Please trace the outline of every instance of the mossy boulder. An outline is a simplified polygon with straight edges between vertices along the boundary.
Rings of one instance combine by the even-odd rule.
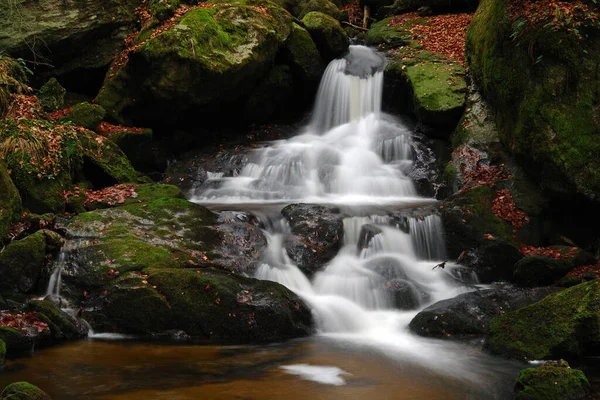
[[[516,380],[514,391],[516,400],[531,400],[546,399],[550,400],[579,399],[584,399],[590,388],[589,382],[581,370],[571,369],[565,361],[560,362],[551,362],[535,368],[529,368],[522,370]]]
[[[70,123],[74,125],[83,127],[90,130],[94,130],[104,119],[106,115],[106,111],[100,106],[96,104],[92,104],[85,102],[74,105],[71,111],[57,122],[62,123]]]
[[[588,37],[580,40],[573,34],[573,30],[543,28],[532,30],[518,21],[511,22],[507,2],[502,0],[483,0],[475,15],[467,33],[466,54],[471,74],[495,110],[502,141],[510,152],[516,156],[530,174],[550,193],[561,196],[579,195],[597,202],[600,198],[600,142],[598,138],[600,131],[600,117],[597,100],[600,93],[600,78],[597,73],[597,67],[600,62],[600,38],[597,27],[586,29],[585,24],[576,31]]]
[[[140,335],[159,334],[166,331],[181,330],[193,337],[217,342],[238,343],[255,343],[279,341],[308,335],[311,331],[311,320],[310,311],[296,295],[281,285],[268,281],[261,281],[236,275],[228,275],[213,269],[195,269],[151,268],[143,278],[130,273],[115,280],[104,295],[101,304],[90,317],[91,324],[99,329]]]
[[[591,356],[599,354],[600,345],[600,280],[595,280],[569,288],[548,296],[539,302],[495,318],[491,321],[490,326],[484,347],[490,352],[512,358],[527,360],[535,360],[562,357],[567,358],[574,358],[582,355]]]
[[[70,188],[73,182],[89,181],[94,187],[103,187],[118,183],[137,181],[137,174],[122,151],[111,141],[83,128],[57,124],[46,120],[26,119],[15,120],[6,118],[0,124],[0,149],[4,152],[7,165],[12,171],[12,179],[22,198],[24,208],[36,213],[62,213],[65,209],[64,192]]]
[[[38,97],[40,101],[40,105],[45,112],[53,112],[63,108],[65,104],[65,99],[66,90],[60,84],[56,78],[52,77],[39,89],[38,93]]]
[[[312,37],[323,58],[328,61],[341,56],[346,52],[349,46],[349,40],[347,35],[337,20],[321,12],[313,11],[305,15],[302,22]]]
[[[46,239],[42,232],[36,232],[36,233],[18,241],[15,241],[8,245],[0,255],[0,274],[3,278],[0,282],[0,290],[5,298],[9,298],[13,295],[31,293],[36,289],[43,272],[46,260],[46,254],[47,250]]]
[[[464,68],[458,61],[445,58],[426,51],[415,52],[412,48],[402,48],[391,59],[385,70],[386,80],[384,98],[388,107],[398,111],[402,110],[411,112],[424,124],[438,129],[435,135],[447,138],[456,127],[465,108],[467,87]]]
[[[119,147],[127,157],[134,168],[141,171],[147,171],[155,169],[155,162],[153,140],[153,133],[152,129],[146,128],[130,128],[124,127],[113,132],[100,132],[100,134],[107,137]]]
[[[28,82],[26,69],[22,63],[17,60],[6,56],[3,53],[0,57],[0,118],[5,116],[11,103],[11,94],[19,94],[28,90],[27,82]]]
[[[293,29],[286,43],[285,50],[292,72],[300,77],[302,81],[314,85],[318,84],[325,69],[325,65],[315,44],[308,31],[297,24],[293,24]]]
[[[21,199],[19,194],[7,171],[6,167],[2,161],[0,161],[0,241],[4,239],[9,233],[10,223],[18,219],[21,211]]]
[[[549,285],[554,283],[579,266],[596,264],[596,260],[593,255],[581,249],[574,248],[563,246],[554,246],[554,249],[561,254],[561,258],[557,259],[550,257],[536,255],[532,255],[524,258],[515,264],[514,269],[514,278],[516,283],[523,286],[530,286]]]
[[[482,282],[490,282],[500,280],[513,281],[513,265],[522,258],[512,234],[514,227],[509,223],[501,219],[492,212],[492,203],[496,196],[496,189],[486,186],[482,186],[463,191],[448,198],[442,205],[440,212],[444,226],[447,252],[449,257],[455,259],[461,258],[460,263],[471,268],[475,271]]]
[[[268,73],[278,51],[283,45],[291,32],[292,18],[289,13],[273,3],[242,1],[225,4],[207,2],[206,6],[192,9],[179,18],[177,24],[157,34],[153,34],[152,28],[145,29],[136,37],[135,50],[131,52],[125,65],[114,65],[96,99],[97,103],[104,107],[113,119],[121,120],[125,118],[133,121],[135,125],[150,126],[197,125],[199,111],[208,118],[205,122],[218,121],[217,116],[230,115],[228,105],[243,104],[256,85]]]
[[[301,19],[310,12],[315,11],[326,14],[338,20],[342,20],[344,16],[336,4],[328,0],[274,0],[274,2],[280,5],[291,13],[295,17]]]
[[[0,399],[5,400],[51,400],[50,396],[48,395],[36,386],[24,381],[22,382],[16,382],[11,384],[4,388],[4,389],[0,395]]]
[[[26,304],[25,309],[28,312],[35,312],[38,319],[42,322],[48,324],[53,341],[62,340],[70,340],[80,338],[86,335],[88,329],[70,315],[60,309],[57,304],[49,300],[31,300]]]

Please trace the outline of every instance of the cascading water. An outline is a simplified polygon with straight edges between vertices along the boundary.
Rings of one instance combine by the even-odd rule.
[[[469,290],[450,272],[458,267],[449,262],[444,269],[431,269],[445,258],[441,220],[435,215],[413,216],[409,213],[400,219],[387,215],[370,215],[364,206],[382,205],[407,211],[409,206],[432,204],[435,200],[419,198],[412,183],[406,174],[412,164],[411,132],[408,127],[381,111],[384,59],[372,50],[361,46],[351,46],[346,58],[331,61],[322,80],[311,122],[302,134],[291,139],[276,142],[257,152],[254,159],[235,177],[222,179],[222,186],[198,192],[193,200],[207,205],[229,203],[231,209],[250,203],[289,203],[293,202],[339,204],[357,212],[344,220],[344,243],[337,256],[309,280],[289,258],[283,245],[283,238],[291,232],[283,219],[266,232],[269,243],[263,264],[257,269],[255,277],[279,282],[297,293],[312,307],[319,332],[327,336],[385,349],[386,353],[415,362],[444,374],[456,374],[467,379],[476,367],[469,370],[457,349],[451,357],[439,357],[436,353],[452,351],[452,346],[416,337],[408,332],[407,325],[420,307]]]

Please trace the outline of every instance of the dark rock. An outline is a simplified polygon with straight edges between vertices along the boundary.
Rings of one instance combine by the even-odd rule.
[[[376,14],[377,19],[381,19],[393,15],[401,14],[413,11],[418,11],[424,8],[430,9],[424,14],[419,15],[430,15],[429,12],[434,13],[444,13],[468,10],[475,10],[479,4],[479,0],[398,0],[394,0],[392,4],[379,7]]]
[[[475,335],[484,335],[488,330],[490,320],[494,317],[521,308],[539,301],[548,295],[558,290],[557,289],[544,287],[543,288],[525,289],[507,287],[503,288],[480,290],[459,295],[454,298],[440,301],[419,312],[410,323],[410,330],[422,336],[439,337],[459,337]]]
[[[15,221],[20,217],[21,209],[21,198],[10,176],[4,163],[0,161],[0,193],[3,193],[0,197],[0,242],[8,235],[11,222]]]
[[[78,339],[87,335],[87,327],[59,308],[53,301],[47,300],[30,300],[24,309],[28,312],[35,312],[38,319],[43,322],[48,324],[53,341]]]
[[[513,277],[513,267],[522,257],[512,236],[513,226],[492,213],[492,202],[495,197],[495,190],[489,187],[477,187],[456,194],[447,199],[440,208],[440,213],[443,221],[449,258],[458,259],[458,263],[474,270],[483,283],[501,280],[511,281]]]
[[[341,246],[343,239],[343,220],[337,209],[322,206],[306,204],[293,204],[283,208],[282,213],[289,223],[293,236],[286,241],[286,249],[290,257],[303,272],[310,276],[336,255]]]
[[[94,130],[102,122],[106,115],[106,111],[101,106],[84,102],[85,103],[80,103],[72,107],[72,111],[57,121],[60,123],[71,123],[77,126],[81,126],[87,129]]]

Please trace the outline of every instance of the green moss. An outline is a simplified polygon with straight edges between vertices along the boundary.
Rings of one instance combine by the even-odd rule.
[[[387,18],[373,24],[372,24],[366,36],[366,41],[367,45],[374,46],[382,44],[391,47],[396,47],[408,44],[412,36],[406,29],[410,27],[409,25],[400,27],[395,26],[390,28],[389,24],[393,18]],[[418,20],[421,24],[425,21],[422,19],[418,19]]]
[[[9,385],[4,389],[0,395],[0,399],[5,400],[51,400],[50,396],[49,396],[38,387],[27,382],[16,382]]]
[[[80,332],[76,326],[74,320],[65,313],[60,310],[56,303],[51,301],[37,300],[30,300],[26,306],[26,310],[29,312],[36,312],[39,319],[45,319],[49,325],[53,338],[58,339],[73,339],[81,336]]]
[[[12,293],[28,293],[35,289],[36,285],[44,267],[46,252],[46,240],[44,235],[40,230],[36,233],[25,238],[11,243],[0,254],[0,276],[2,276],[2,280],[0,280],[0,290],[5,295]]]
[[[137,194],[136,198],[127,199],[125,204],[129,204],[135,202],[140,203],[151,202],[155,200],[170,198],[185,199],[185,195],[178,186],[163,184],[144,184],[136,186],[135,190]]]
[[[0,326],[0,341],[4,342],[5,345],[6,355],[11,356],[16,353],[23,349],[24,345],[28,348],[28,342],[24,339],[24,335],[15,329],[10,327]]]
[[[326,60],[330,60],[339,56],[348,50],[349,42],[348,37],[338,21],[331,17],[320,12],[313,11],[305,15],[302,21],[306,28],[313,38],[322,56]]]
[[[49,112],[53,112],[63,108],[65,103],[64,98],[66,91],[54,77],[53,77],[41,87],[38,92],[38,97],[40,101],[40,104],[44,111]]]
[[[159,21],[163,21],[171,17],[180,6],[181,2],[178,0],[150,0],[148,4],[148,9],[151,15]]]
[[[94,165],[102,171],[102,176],[97,177],[91,176],[85,178],[93,182],[98,179],[103,185],[121,183],[129,183],[137,181],[137,174],[126,156],[116,144],[108,139],[100,138],[91,131],[87,131],[80,135],[79,140],[83,149],[83,153],[86,160]]]
[[[453,163],[449,162],[451,163],[446,164],[443,171],[442,176],[444,182],[449,185],[453,185],[453,184],[457,177],[457,170]]]
[[[1,160],[0,163],[0,193],[3,193],[0,196],[0,242],[8,235],[11,222],[15,221],[19,218],[21,211],[21,199],[17,190],[9,175],[5,165]]]
[[[320,78],[324,69],[324,63],[315,44],[310,35],[305,29],[296,24],[293,24],[293,29],[286,43],[286,47],[290,55],[292,69],[297,71],[305,79],[317,82]]]
[[[0,368],[4,366],[6,355],[6,346],[5,342],[1,339],[0,340]]]
[[[98,105],[84,102],[73,106],[72,111],[64,117],[59,120],[59,123],[71,123],[77,126],[81,126],[87,129],[94,129],[102,122],[106,115],[106,112],[104,108]]]
[[[560,32],[546,32],[531,42],[532,48],[511,39],[512,30],[507,22],[506,2],[499,0],[484,0],[480,5],[467,34],[466,53],[471,72],[496,111],[502,141],[522,162],[530,173],[539,180],[543,187],[558,193],[579,193],[591,199],[596,199],[600,190],[600,145],[596,139],[600,128],[595,102],[600,92],[600,78],[597,73],[597,66],[600,61],[600,39],[595,31],[588,39],[577,41]]]
[[[595,280],[572,287],[551,295],[539,302],[516,311],[505,314],[492,320],[485,347],[494,353],[513,358],[530,360],[554,357],[576,357],[586,353],[586,349],[595,349],[600,343],[600,316],[599,305],[597,300],[600,296],[600,281]]]
[[[557,400],[583,398],[590,386],[587,379],[582,371],[567,367],[553,366],[542,366],[535,368],[529,368],[522,370],[517,378],[515,386],[515,400],[536,400],[540,399]]]

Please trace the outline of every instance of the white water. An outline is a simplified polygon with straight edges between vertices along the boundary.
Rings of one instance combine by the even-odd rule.
[[[452,270],[458,267],[449,261],[444,269],[431,269],[445,259],[442,225],[439,217],[432,215],[424,217],[406,217],[404,227],[394,223],[394,218],[386,215],[364,216],[364,205],[383,204],[391,205],[424,204],[435,200],[419,198],[413,185],[406,175],[412,164],[411,132],[407,126],[380,112],[384,63],[370,49],[352,45],[350,55],[345,59],[333,61],[327,69],[320,87],[311,123],[301,134],[291,139],[274,142],[268,147],[257,151],[254,162],[249,163],[236,178],[223,178],[223,186],[197,194],[192,200],[206,204],[230,204],[233,210],[236,204],[279,202],[288,203],[294,202],[353,205],[359,216],[345,218],[344,223],[344,244],[337,256],[309,280],[287,256],[282,240],[291,233],[285,223],[267,232],[269,244],[263,263],[256,271],[256,278],[279,282],[299,294],[312,309],[320,335],[372,348],[395,358],[413,362],[442,374],[477,382],[481,367],[466,354],[464,347],[421,338],[409,333],[407,326],[418,310],[400,311],[399,306],[395,297],[396,288],[408,287],[408,297],[415,299],[418,309],[439,300],[452,297],[469,289],[453,279]],[[378,232],[360,248],[361,238],[369,236],[361,229],[368,224]],[[297,372],[304,374],[304,367]]]

